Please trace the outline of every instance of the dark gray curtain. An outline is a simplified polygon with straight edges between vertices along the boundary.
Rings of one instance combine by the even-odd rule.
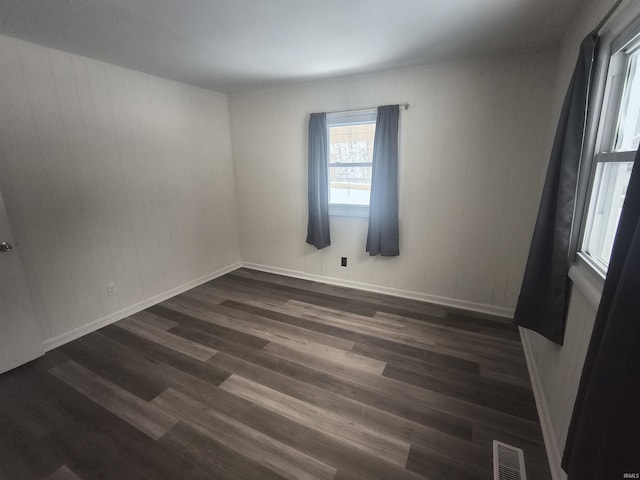
[[[398,186],[398,139],[399,105],[378,106],[373,156],[372,186],[370,199],[368,233],[366,245],[366,250],[370,255],[399,256]]]
[[[329,227],[328,200],[328,170],[327,166],[328,156],[328,139],[326,113],[312,113],[309,120],[308,153],[308,225],[306,242],[313,245],[318,249],[331,245]]]
[[[610,262],[573,412],[562,464],[570,480],[587,479],[621,479],[624,473],[640,473],[640,150],[636,158],[616,236]]]
[[[552,341],[561,344],[564,336],[568,273],[571,261],[570,248],[577,186],[590,86],[592,78],[597,35],[593,32],[582,41],[578,60],[563,105],[551,155],[544,187],[520,294],[514,316],[514,324],[536,331]]]

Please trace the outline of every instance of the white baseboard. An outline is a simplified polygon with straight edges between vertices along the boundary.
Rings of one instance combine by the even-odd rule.
[[[488,305],[461,300],[380,286],[354,281],[311,274],[298,271],[246,262],[237,262],[233,264],[125,308],[44,341],[43,344],[45,351],[48,351],[154,305],[241,267],[303,279],[379,293],[441,305],[508,318],[512,317],[513,309]]]
[[[181,293],[228,273],[241,267],[241,263],[237,262],[204,276],[176,287],[147,299],[76,328],[55,337],[44,341],[43,344],[46,352],[108,325],[113,323]]]
[[[530,338],[531,332],[519,326],[521,340],[531,381],[542,432],[550,469],[553,480],[566,480],[567,476],[561,467],[561,460],[562,456],[557,442],[552,423],[540,377],[533,353]]]
[[[347,287],[404,298],[426,302],[481,313],[502,317],[509,318],[513,317],[514,310],[509,308],[501,307],[445,297],[375,285],[332,277],[317,275],[299,271],[264,265],[246,262],[242,262],[242,266],[250,269],[318,282],[339,286]]]

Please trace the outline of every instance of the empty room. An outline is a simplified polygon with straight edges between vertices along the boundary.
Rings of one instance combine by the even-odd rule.
[[[640,478],[640,168],[634,164],[640,147],[640,2],[631,0],[0,0],[0,480],[258,479],[317,480],[602,480]]]

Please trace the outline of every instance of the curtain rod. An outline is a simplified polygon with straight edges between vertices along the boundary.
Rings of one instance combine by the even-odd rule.
[[[617,0],[594,29],[593,32],[598,34],[600,30],[613,14],[618,7],[623,1],[624,0]]]
[[[359,111],[370,110],[377,107],[370,107],[368,108],[355,109],[345,110],[336,111],[328,112],[325,113],[329,114],[340,113],[351,112],[355,112]],[[410,108],[410,104],[409,102],[399,103],[400,106],[404,107],[404,110],[408,110]]]

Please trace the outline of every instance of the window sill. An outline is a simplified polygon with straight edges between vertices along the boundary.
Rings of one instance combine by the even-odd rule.
[[[588,264],[584,257],[579,254],[577,260],[571,267],[568,275],[574,285],[593,307],[595,309],[599,308],[604,283],[604,279],[600,273]]]
[[[369,212],[369,207],[361,205],[329,204],[329,215],[332,216],[355,217],[368,218]]]

